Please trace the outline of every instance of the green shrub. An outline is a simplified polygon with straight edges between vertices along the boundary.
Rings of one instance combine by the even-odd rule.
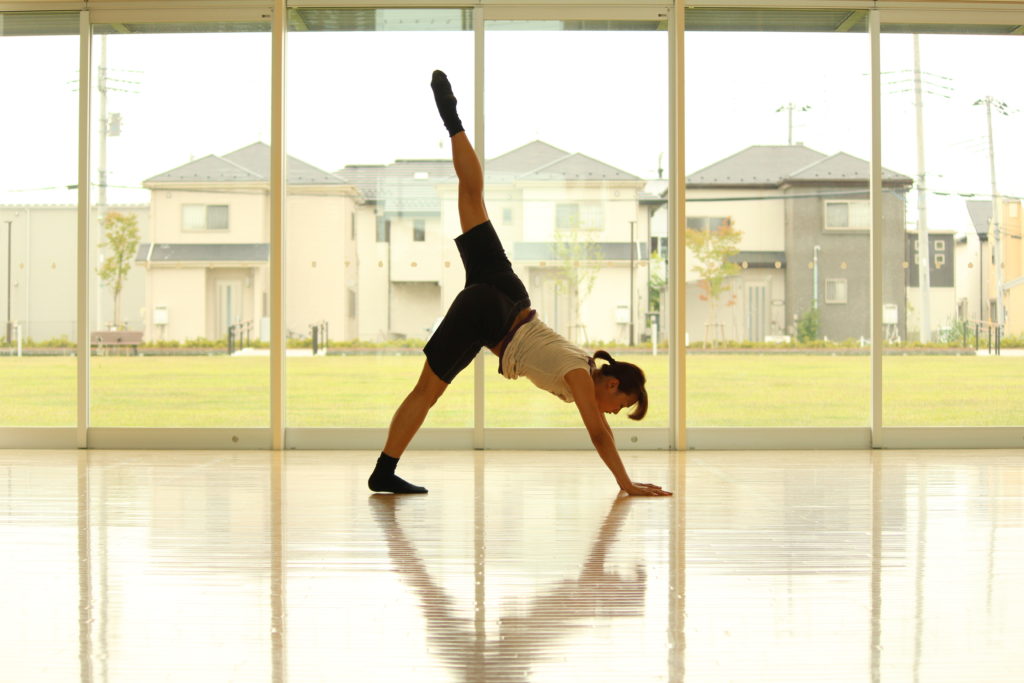
[[[800,316],[797,323],[797,338],[800,343],[807,343],[817,340],[820,332],[820,311],[816,308],[812,308]]]

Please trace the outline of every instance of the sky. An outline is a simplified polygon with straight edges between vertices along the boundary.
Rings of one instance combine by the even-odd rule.
[[[666,32],[489,31],[485,40],[485,154],[490,158],[536,139],[601,160],[646,179],[668,169],[668,37]],[[434,67],[448,72],[460,101],[464,124],[473,132],[473,37],[470,31],[293,32],[288,37],[286,139],[289,154],[331,172],[350,164],[388,163],[396,159],[448,157],[447,136],[436,113],[428,85]],[[776,111],[789,102],[809,110],[795,113],[792,139],[829,155],[842,151],[867,159],[870,147],[869,48],[867,35],[691,32],[686,35],[686,171],[690,173],[752,145],[787,144],[787,114]],[[122,135],[108,138],[110,201],[146,201],[147,193],[136,190],[145,179],[209,154],[223,155],[256,141],[269,142],[270,36],[264,34],[114,35],[107,42],[111,85],[128,91],[110,91],[107,110],[122,114]],[[987,95],[1008,103],[1010,114],[993,116],[998,188],[1003,195],[1024,196],[1024,169],[1015,161],[1024,149],[1024,99],[1003,67],[1024,63],[1024,38],[980,36],[921,36],[921,59],[926,81],[924,128],[927,186],[934,191],[988,198],[991,189],[985,108],[973,103]],[[0,62],[26,66],[0,70],[0,91],[6,95],[0,114],[7,163],[0,168],[0,203],[74,203],[77,163],[77,36],[0,39]],[[917,175],[912,40],[908,35],[883,35],[883,166],[913,177]],[[933,228],[963,227],[961,210],[945,210],[942,195],[931,195],[929,221]]]

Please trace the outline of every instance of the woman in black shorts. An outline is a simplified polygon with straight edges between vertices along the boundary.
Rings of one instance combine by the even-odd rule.
[[[438,328],[424,347],[426,361],[417,384],[399,407],[391,422],[385,447],[368,482],[371,491],[399,493],[425,493],[428,489],[407,482],[395,474],[396,464],[432,407],[458,373],[470,363],[483,346],[499,356],[499,371],[508,378],[526,377],[539,387],[576,406],[598,453],[623,491],[632,495],[671,495],[657,485],[632,482],[626,472],[605,415],[633,406],[629,417],[639,421],[647,412],[647,398],[644,373],[634,364],[616,361],[604,350],[591,356],[558,335],[537,318],[524,285],[514,272],[487,214],[483,197],[484,184],[482,168],[456,112],[456,101],[445,73],[435,70],[431,84],[438,110],[451,137],[453,163],[458,179],[458,205],[462,234],[455,240],[466,271],[466,286],[456,297]],[[596,360],[607,361],[598,367]]]

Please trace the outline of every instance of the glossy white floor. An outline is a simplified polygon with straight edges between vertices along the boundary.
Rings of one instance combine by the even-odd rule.
[[[626,454],[633,478],[664,484],[678,495],[659,499],[617,499],[613,481],[595,455],[586,453],[410,452],[398,472],[431,490],[424,496],[372,496],[364,484],[375,454],[344,452],[194,452],[0,451],[0,680],[13,682],[388,681],[1022,681],[1024,673],[1024,452],[743,452]]]

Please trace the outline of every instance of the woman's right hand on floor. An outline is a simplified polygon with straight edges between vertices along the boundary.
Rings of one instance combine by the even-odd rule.
[[[672,495],[672,493],[663,489],[659,486],[653,484],[645,483],[631,482],[629,486],[621,488],[623,491],[630,495],[641,496],[665,496]]]

